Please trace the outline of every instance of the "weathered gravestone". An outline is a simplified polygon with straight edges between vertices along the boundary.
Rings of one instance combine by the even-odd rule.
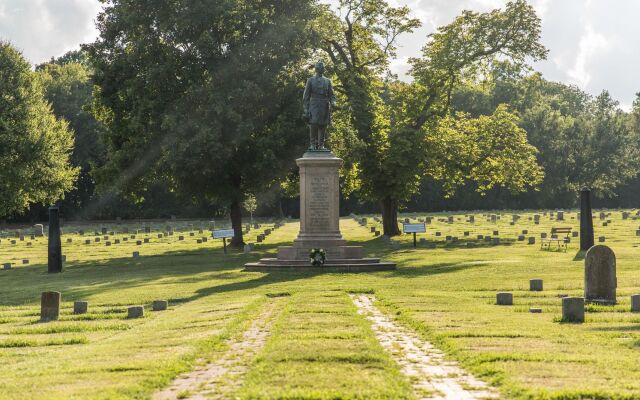
[[[562,320],[566,322],[584,322],[584,298],[578,297],[563,297],[562,300]]]
[[[60,310],[61,294],[60,292],[43,292],[41,295],[41,322],[46,322],[56,320],[58,319]]]
[[[34,235],[39,237],[43,237],[44,235],[44,228],[43,224],[35,224],[33,228]]]
[[[88,302],[86,301],[75,301],[74,304],[74,308],[73,313],[76,314],[84,314],[88,312]]]
[[[144,307],[142,306],[130,306],[132,307],[128,307],[128,318],[131,319],[139,318],[144,317]]]
[[[640,294],[630,295],[631,305],[631,312],[640,312]]]
[[[513,303],[513,297],[512,293],[506,292],[501,292],[496,294],[496,304],[499,305],[512,305]]]
[[[154,300],[152,304],[152,310],[155,311],[163,311],[168,309],[168,301],[166,300]]]
[[[585,301],[607,304],[616,304],[616,289],[617,285],[616,268],[616,258],[614,253],[609,247],[602,245],[597,245],[588,250],[585,257]]]
[[[530,282],[530,291],[542,291],[543,289],[543,280],[541,279],[531,279]]]

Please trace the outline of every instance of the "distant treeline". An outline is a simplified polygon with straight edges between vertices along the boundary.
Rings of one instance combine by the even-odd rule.
[[[439,182],[430,178],[423,178],[419,191],[401,211],[428,211],[482,209],[567,208],[576,206],[580,187],[586,184],[594,189],[594,206],[611,208],[624,207],[640,207],[640,179],[635,168],[640,144],[640,100],[636,100],[630,112],[624,112],[606,91],[595,99],[576,87],[546,80],[539,74],[516,68],[512,64],[495,62],[481,79],[465,82],[452,95],[452,112],[465,112],[475,117],[490,114],[501,104],[506,104],[520,116],[520,126],[526,130],[529,142],[538,149],[537,158],[545,173],[544,181],[538,188],[515,194],[503,188],[494,188],[481,195],[472,183],[459,187],[451,197]],[[96,184],[92,169],[103,164],[106,150],[100,139],[105,128],[94,118],[91,111],[93,86],[91,70],[82,52],[75,51],[36,67],[45,87],[47,100],[51,103],[55,115],[68,121],[75,135],[72,164],[81,168],[75,188],[59,204],[65,217],[72,219],[149,218],[221,216],[228,212],[225,204],[197,204],[160,184],[151,186],[143,198],[134,199],[96,192]],[[273,216],[298,216],[299,210],[296,198],[287,197],[285,190],[275,189],[259,194],[256,215]],[[354,194],[342,200],[341,213],[379,212],[379,205],[360,201]],[[12,221],[34,221],[46,218],[46,208],[35,203],[25,215],[13,217]]]

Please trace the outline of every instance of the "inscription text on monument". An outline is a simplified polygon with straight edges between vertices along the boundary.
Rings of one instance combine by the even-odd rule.
[[[309,217],[308,220],[309,225],[308,228],[312,231],[321,231],[330,229],[329,200],[329,179],[326,177],[311,177],[309,184],[309,190],[310,200],[308,204]]]

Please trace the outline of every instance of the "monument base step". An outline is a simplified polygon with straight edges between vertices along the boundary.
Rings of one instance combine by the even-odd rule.
[[[320,246],[322,245],[303,247],[295,244],[292,246],[282,246],[278,247],[278,252],[277,257],[281,260],[298,260],[308,262],[310,249],[313,248],[323,248],[326,253],[327,259],[351,259],[351,260],[363,258],[363,250],[362,246]]]
[[[271,271],[298,271],[321,272],[365,272],[395,270],[397,266],[393,263],[387,262],[382,262],[378,259],[374,258],[346,259],[340,259],[326,260],[324,265],[320,266],[311,266],[308,260],[283,260],[275,258],[265,258],[257,262],[245,264],[245,271],[260,271],[264,272]]]

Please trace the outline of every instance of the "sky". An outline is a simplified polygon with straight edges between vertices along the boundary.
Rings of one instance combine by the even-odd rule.
[[[594,96],[606,89],[620,102],[623,108],[629,109],[635,97],[635,93],[640,92],[640,24],[636,22],[640,11],[640,0],[530,0],[542,20],[542,42],[550,51],[548,59],[534,64],[534,68],[542,73],[546,79],[576,85]],[[97,0],[0,0],[0,39],[7,40],[19,48],[31,63],[39,63],[77,48],[82,43],[92,41],[98,35],[93,22],[101,7]],[[486,11],[503,6],[507,0],[388,0],[394,5],[407,5],[413,10],[413,14],[423,22],[423,27],[413,33],[402,36],[399,41],[400,47],[397,58],[392,64],[392,71],[402,76],[408,71],[406,62],[409,57],[418,56],[428,34],[449,22],[464,9]],[[338,0],[322,0],[329,3]]]

